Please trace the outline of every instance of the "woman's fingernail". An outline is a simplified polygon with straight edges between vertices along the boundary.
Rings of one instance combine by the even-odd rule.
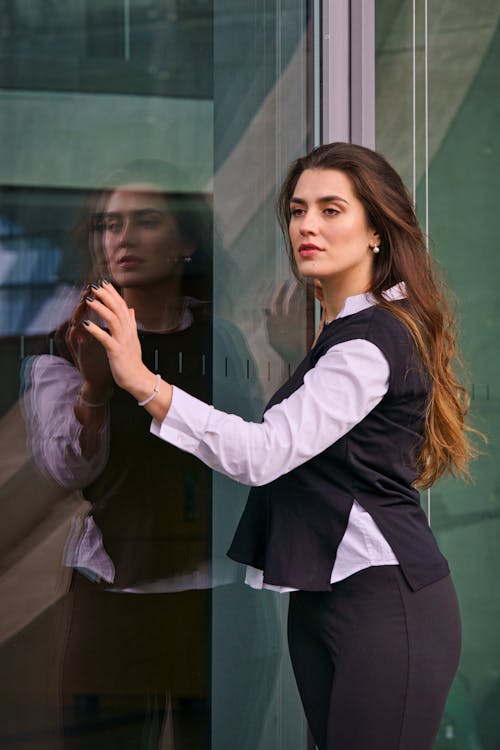
[[[94,301],[94,297],[91,295],[87,295],[85,299],[89,302],[93,302]]]
[[[109,285],[110,283],[110,281],[106,279],[102,279],[101,282],[102,285]]]
[[[91,287],[96,290],[100,289],[99,288],[99,284],[94,282],[94,283],[91,284]]]
[[[82,321],[84,325],[88,327],[90,325],[90,321],[87,319],[86,319]]]

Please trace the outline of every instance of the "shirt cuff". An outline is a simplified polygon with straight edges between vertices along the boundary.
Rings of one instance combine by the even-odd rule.
[[[167,442],[172,444],[181,449],[190,453],[195,453],[206,431],[213,407],[187,393],[181,389],[173,386],[172,400],[168,413],[162,422],[153,419],[150,429],[151,433]]]

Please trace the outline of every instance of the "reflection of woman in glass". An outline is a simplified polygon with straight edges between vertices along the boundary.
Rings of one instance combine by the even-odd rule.
[[[66,707],[65,725],[67,746],[91,726],[109,733],[106,722],[118,722],[130,747],[158,748],[167,703],[176,702],[175,718],[197,726],[199,747],[209,745],[208,680],[209,589],[213,582],[209,565],[210,503],[210,473],[192,457],[173,448],[168,454],[147,430],[148,420],[127,392],[115,387],[104,351],[79,323],[88,313],[86,297],[93,291],[89,286],[69,323],[56,333],[54,352],[32,360],[28,396],[32,451],[37,463],[65,488],[81,488],[92,509],[75,527],[65,553],[65,563],[76,569],[70,593],[71,613],[63,664],[62,687]],[[153,372],[177,374],[179,383],[205,400],[211,395],[211,271],[208,251],[212,241],[210,206],[202,196],[174,191],[180,177],[170,167],[156,162],[137,162],[110,177],[107,188],[97,196],[87,228],[97,268],[95,279],[104,274],[118,286],[127,305],[134,306],[143,355]],[[176,726],[175,748],[183,748],[180,726]]]
[[[320,147],[293,164],[280,194],[279,215],[287,236],[293,268],[303,277],[321,281],[325,319],[323,329],[313,348],[289,380],[270,401],[261,425],[213,409],[157,376],[142,359],[132,310],[108,283],[97,288],[89,307],[106,321],[109,332],[87,319],[85,326],[106,349],[115,381],[138,401],[153,418],[152,432],[253,488],[229,553],[233,558],[247,564],[250,583],[294,591],[290,596],[289,643],[294,670],[308,719],[319,750],[338,748],[353,750],[431,750],[460,652],[460,618],[448,566],[438,549],[413,486],[427,487],[447,470],[462,472],[472,451],[465,436],[463,391],[449,368],[455,346],[447,306],[437,284],[411,202],[401,180],[383,158],[369,150],[345,143]]]

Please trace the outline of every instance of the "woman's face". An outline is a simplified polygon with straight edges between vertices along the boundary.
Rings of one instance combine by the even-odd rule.
[[[362,293],[369,288],[372,275],[373,253],[372,248],[380,242],[376,232],[369,226],[363,204],[356,196],[349,177],[343,172],[333,169],[307,169],[299,177],[290,203],[291,215],[289,226],[290,239],[299,272],[305,277],[319,279],[323,284],[331,279],[348,294]]]
[[[173,215],[169,212],[165,198],[151,186],[144,184],[134,184],[117,188],[111,195],[104,213],[103,245],[109,272],[114,281],[121,287],[145,286],[158,283],[168,278],[181,276],[184,258],[192,254],[193,248],[182,240],[176,220]]]

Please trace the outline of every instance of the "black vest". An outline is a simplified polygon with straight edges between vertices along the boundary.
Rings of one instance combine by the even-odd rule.
[[[264,486],[252,488],[243,514],[228,553],[232,559],[263,570],[265,583],[315,591],[330,590],[330,580],[338,546],[344,534],[354,499],[372,516],[393,550],[410,587],[415,590],[448,575],[447,561],[440,553],[421,506],[418,492],[413,487],[416,477],[414,458],[421,446],[425,411],[429,393],[429,386],[409,334],[403,324],[387,310],[373,306],[360,312],[335,320],[324,329],[316,344],[289,379],[277,392],[268,404],[267,409],[288,397],[302,385],[305,373],[314,367],[322,355],[334,345],[356,339],[368,340],[380,349],[390,365],[389,388],[382,401],[355,427],[321,453],[295,469]]]

